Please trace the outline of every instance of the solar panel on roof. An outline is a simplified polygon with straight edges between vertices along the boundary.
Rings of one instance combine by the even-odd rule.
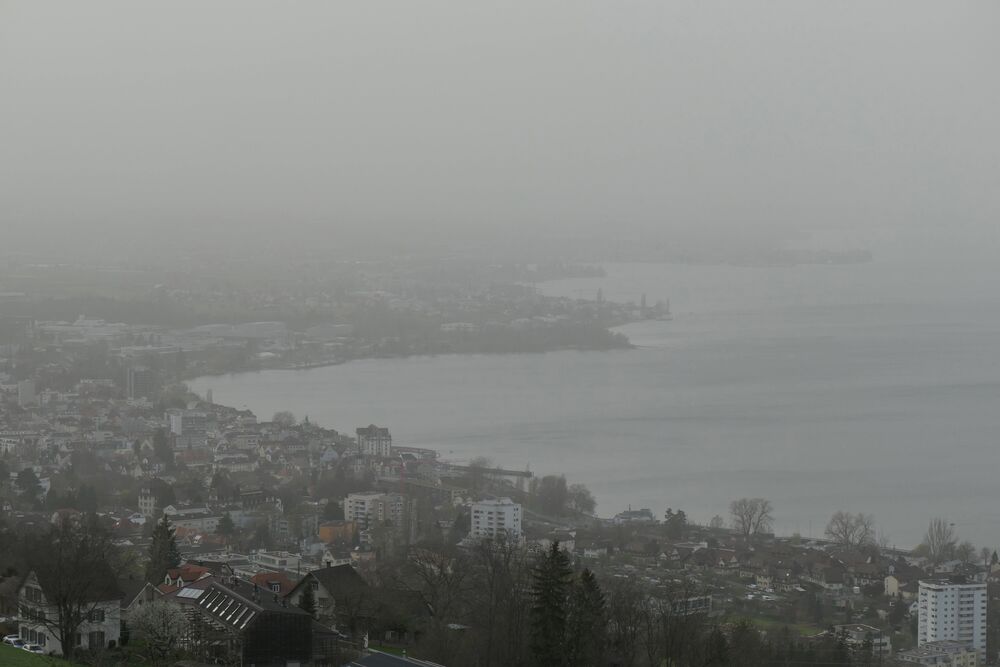
[[[193,599],[197,599],[205,592],[200,589],[185,588],[178,591],[177,596],[178,598]]]
[[[241,604],[237,604],[237,606],[233,610],[226,618],[227,622],[232,620],[234,615],[239,611],[240,611],[246,608]]]
[[[238,604],[234,599],[230,599],[227,605],[221,608],[221,612],[218,613],[219,616],[225,616],[226,614],[233,605]]]

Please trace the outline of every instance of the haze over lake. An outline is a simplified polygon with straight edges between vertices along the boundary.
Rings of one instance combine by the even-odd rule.
[[[599,514],[607,516],[631,506],[651,508],[659,517],[667,507],[682,508],[703,523],[716,514],[727,516],[728,501],[743,496],[765,496],[774,503],[776,532],[819,536],[832,511],[841,510],[872,512],[892,543],[910,547],[919,541],[930,517],[943,516],[955,523],[960,536],[984,544],[1000,543],[1000,508],[995,504],[1000,409],[1000,299],[996,292],[995,247],[962,243],[950,237],[886,230],[840,240],[873,249],[876,261],[860,265],[773,267],[642,264],[606,264],[607,277],[553,282],[538,286],[544,293],[593,298],[598,288],[611,300],[671,299],[675,320],[637,323],[621,328],[639,348],[630,351],[428,357],[370,360],[302,371],[270,371],[200,379],[190,384],[198,393],[212,388],[216,402],[251,409],[264,419],[282,408],[344,432],[371,423],[388,426],[399,444],[431,447],[458,462],[482,455],[505,467],[566,475],[570,482],[586,483],[597,496]]]

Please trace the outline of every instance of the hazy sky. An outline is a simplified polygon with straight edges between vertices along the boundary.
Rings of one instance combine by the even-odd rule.
[[[722,229],[877,224],[996,225],[1000,216],[1000,73],[997,2],[809,2],[804,0],[719,2],[353,2],[46,2],[0,2],[0,223],[10,238],[64,238],[66,230],[115,236],[212,229],[218,234],[269,229],[312,236],[321,231],[544,228],[554,230],[674,228]]]

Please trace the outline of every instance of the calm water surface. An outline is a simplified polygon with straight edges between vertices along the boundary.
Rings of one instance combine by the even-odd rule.
[[[283,408],[344,432],[372,422],[390,427],[396,442],[435,448],[454,461],[484,455],[506,467],[561,473],[592,488],[604,516],[632,507],[682,508],[700,522],[725,513],[730,499],[762,495],[773,501],[778,532],[819,535],[833,510],[872,512],[892,543],[916,544],[930,518],[941,515],[956,523],[960,536],[991,547],[1000,545],[1000,488],[996,472],[1000,457],[1000,282],[990,258],[917,239],[920,252],[904,251],[893,234],[865,238],[878,260],[868,265],[776,268],[609,264],[606,278],[558,281],[540,286],[545,293],[592,297],[600,286],[608,299],[671,298],[675,320],[633,324],[622,329],[640,348],[632,351],[453,356],[364,361],[304,371],[270,371],[200,379],[191,385],[199,393],[211,387],[217,402],[251,409],[264,418]]]

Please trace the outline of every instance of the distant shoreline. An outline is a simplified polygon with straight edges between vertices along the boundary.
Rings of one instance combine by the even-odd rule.
[[[593,352],[630,351],[646,347],[629,342],[625,345],[602,347],[557,347],[539,350],[509,351],[465,351],[375,356],[367,356],[301,365],[280,365],[243,368],[220,372],[202,373],[183,378],[182,383],[195,382],[205,378],[222,377],[247,373],[256,373],[270,371],[305,371],[344,365],[354,362],[401,360],[421,358],[476,356],[489,356],[494,357],[528,355],[541,355],[560,352]],[[638,320],[634,322],[629,322],[609,328],[613,330],[638,322],[651,320]]]

